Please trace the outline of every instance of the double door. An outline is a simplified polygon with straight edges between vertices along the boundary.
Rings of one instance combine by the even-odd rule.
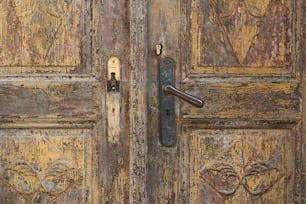
[[[109,1],[87,0],[2,0],[0,4],[0,197],[0,203],[180,203],[303,203],[303,163],[304,113],[304,64],[303,53],[305,41],[304,2],[300,0],[229,1],[217,0],[154,0]],[[165,109],[160,98],[164,90],[160,85],[160,70],[165,62],[171,62],[173,86],[204,101],[204,107],[198,108],[175,96],[173,106]],[[165,128],[171,131],[171,144],[163,142],[168,138],[162,133],[168,116],[173,122]]]

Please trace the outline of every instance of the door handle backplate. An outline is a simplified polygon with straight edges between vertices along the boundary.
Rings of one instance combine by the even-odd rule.
[[[164,86],[171,84],[172,86],[174,83],[174,70],[175,62],[170,58],[165,58],[160,62],[159,83],[159,89],[160,123],[160,130],[161,138],[160,140],[162,145],[169,147],[174,146],[176,143],[176,127],[175,104],[175,96],[164,92]]]
[[[176,129],[175,100],[175,96],[187,102],[196,107],[201,108],[204,104],[203,100],[197,97],[191,95],[185,92],[174,87],[175,82],[174,77],[174,73],[175,61],[168,57],[161,60],[159,70],[159,75],[160,79],[159,84],[159,92],[160,114],[160,126],[161,140],[161,144],[168,147],[174,146],[176,143]]]

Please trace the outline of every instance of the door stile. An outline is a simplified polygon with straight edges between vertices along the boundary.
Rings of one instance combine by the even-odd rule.
[[[300,173],[301,177],[299,182],[298,182],[300,186],[296,186],[299,191],[299,198],[300,203],[305,203],[306,201],[306,167],[305,151],[306,137],[306,82],[306,72],[305,68],[306,64],[306,57],[305,59],[306,53],[306,2],[302,1],[299,6],[299,10],[301,18],[299,24],[300,25],[300,29],[298,29],[298,34],[302,37],[298,41],[298,53],[300,53],[298,56],[298,65],[301,71],[302,83],[302,97],[303,101],[302,106],[302,131],[302,136],[300,145],[301,151],[301,157],[299,161],[300,163],[300,169],[298,169],[302,172]]]
[[[147,103],[146,97],[147,93],[146,82],[147,58],[147,38],[146,34],[147,30],[147,0],[130,0],[130,66],[131,67],[130,74],[130,99],[129,103],[130,113],[130,155],[130,203],[147,203],[146,182],[146,176],[147,170],[146,166],[147,160]]]
[[[100,1],[96,0],[97,3],[102,10],[93,17],[97,19],[97,25],[95,26],[96,32],[101,34],[96,40],[98,47],[93,52],[100,57],[97,66],[101,67],[101,72],[99,74],[99,81],[102,83],[101,92],[102,119],[99,125],[103,127],[98,138],[100,146],[96,147],[99,154],[99,174],[102,187],[101,197],[98,203],[127,203],[129,199],[129,194],[130,190],[129,181],[130,177],[129,172],[130,153],[129,112],[130,57],[129,26],[129,1],[123,0],[115,0],[111,1],[107,0]],[[118,92],[108,92],[107,89],[108,72],[110,69],[108,61],[113,57],[119,61],[119,67],[120,79],[116,78],[120,83]],[[109,114],[111,107],[115,109],[118,114],[113,115]],[[113,97],[114,94],[119,95],[119,100],[115,102],[116,97]],[[116,132],[112,131],[116,129]]]

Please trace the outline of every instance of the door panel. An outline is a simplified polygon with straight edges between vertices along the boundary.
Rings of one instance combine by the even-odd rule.
[[[71,73],[72,71],[85,72],[86,68],[90,69],[91,56],[90,53],[90,25],[91,20],[90,15],[92,4],[88,1],[56,1],[52,2],[48,1],[32,1],[6,0],[2,2],[0,13],[1,17],[1,33],[0,37],[1,49],[0,53],[1,65],[1,73],[19,74],[20,73]]]
[[[67,203],[68,201],[72,203],[86,203],[86,200],[91,200],[92,193],[87,195],[86,191],[91,192],[91,186],[95,183],[92,176],[92,148],[93,130],[89,127],[78,128],[64,127],[59,127],[55,129],[45,128],[34,128],[28,129],[28,125],[22,128],[1,129],[1,164],[2,168],[1,191],[1,203]]]
[[[148,73],[149,78],[148,109],[149,113],[148,124],[148,195],[149,203],[290,203],[299,202],[302,150],[301,151],[302,111],[303,99],[302,95],[300,42],[301,34],[301,1],[280,1],[276,0],[258,1],[249,0],[237,1],[183,0],[175,3],[170,1],[148,1],[149,68]],[[154,99],[158,96],[158,69],[159,63],[163,57],[171,57],[176,63],[176,87],[205,100],[204,108],[199,109],[176,98],[177,116],[177,145],[171,148],[163,147],[160,143],[158,100]],[[155,44],[161,44],[163,49],[162,55],[155,55]]]
[[[229,82],[217,82],[207,83],[190,80],[190,83],[182,83],[182,89],[187,90],[194,95],[199,96],[204,96],[206,107],[199,109],[191,109],[190,105],[185,103],[181,105],[181,117],[185,119],[191,118],[195,118],[199,119],[204,118],[240,118],[263,119],[261,118],[278,120],[284,117],[289,120],[299,119],[301,114],[300,103],[300,97],[296,94],[299,90],[299,83],[295,81],[290,83],[286,82],[280,83],[271,83],[263,82],[261,83],[241,81],[235,83]],[[194,85],[196,82],[197,86]]]
[[[6,107],[0,110],[2,119],[7,119],[13,117],[44,117],[53,118],[58,116],[65,117],[80,116],[84,118],[89,116],[93,117],[96,113],[97,106],[96,102],[99,96],[97,90],[98,83],[94,81],[78,80],[68,80],[64,79],[59,82],[48,80],[31,78],[31,81],[19,80],[2,80],[1,85],[1,90],[0,103],[1,107]]]
[[[181,150],[186,154],[181,159],[181,163],[187,163],[186,168],[183,172],[188,172],[190,176],[189,180],[183,181],[190,185],[185,187],[189,189],[190,197],[185,199],[190,203],[255,203],[259,202],[268,203],[290,203],[293,199],[293,191],[294,179],[292,175],[294,171],[294,159],[296,155],[294,147],[296,140],[296,132],[289,129],[258,129],[254,128],[250,129],[213,129],[194,127],[184,127],[183,134],[187,136],[185,147]]]
[[[191,11],[190,25],[192,32],[192,64],[190,72],[220,74],[225,73],[244,74],[281,74],[290,72],[292,68],[292,52],[294,40],[293,36],[295,32],[292,28],[294,23],[296,6],[295,2],[291,1],[279,1],[267,0],[259,2],[251,1],[204,1],[199,0],[191,2]]]
[[[129,23],[127,2],[122,0],[112,1],[68,0],[5,0],[0,2],[0,150],[0,203],[125,203],[129,198],[129,152],[128,133],[129,59]],[[109,135],[109,120],[115,120],[111,115],[107,116],[106,94],[112,94],[106,92],[107,76],[107,60],[112,57],[117,57],[120,61],[121,78],[120,83],[120,89],[117,93],[120,97],[116,107],[120,112],[115,123],[118,127],[111,127],[119,130],[115,141],[113,135]]]

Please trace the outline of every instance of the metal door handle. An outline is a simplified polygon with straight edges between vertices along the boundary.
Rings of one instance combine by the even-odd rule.
[[[199,108],[203,107],[204,103],[204,101],[183,91],[178,89],[171,85],[165,85],[164,87],[163,85],[163,90],[166,94],[170,94],[174,95],[187,102]]]
[[[174,73],[175,61],[168,57],[161,60],[159,69],[160,73],[159,72],[160,77],[159,82],[159,93],[160,115],[160,122],[161,144],[168,147],[174,146],[176,143],[176,126],[175,96],[180,98],[199,108],[201,108],[204,104],[203,100],[186,93],[174,87]]]

